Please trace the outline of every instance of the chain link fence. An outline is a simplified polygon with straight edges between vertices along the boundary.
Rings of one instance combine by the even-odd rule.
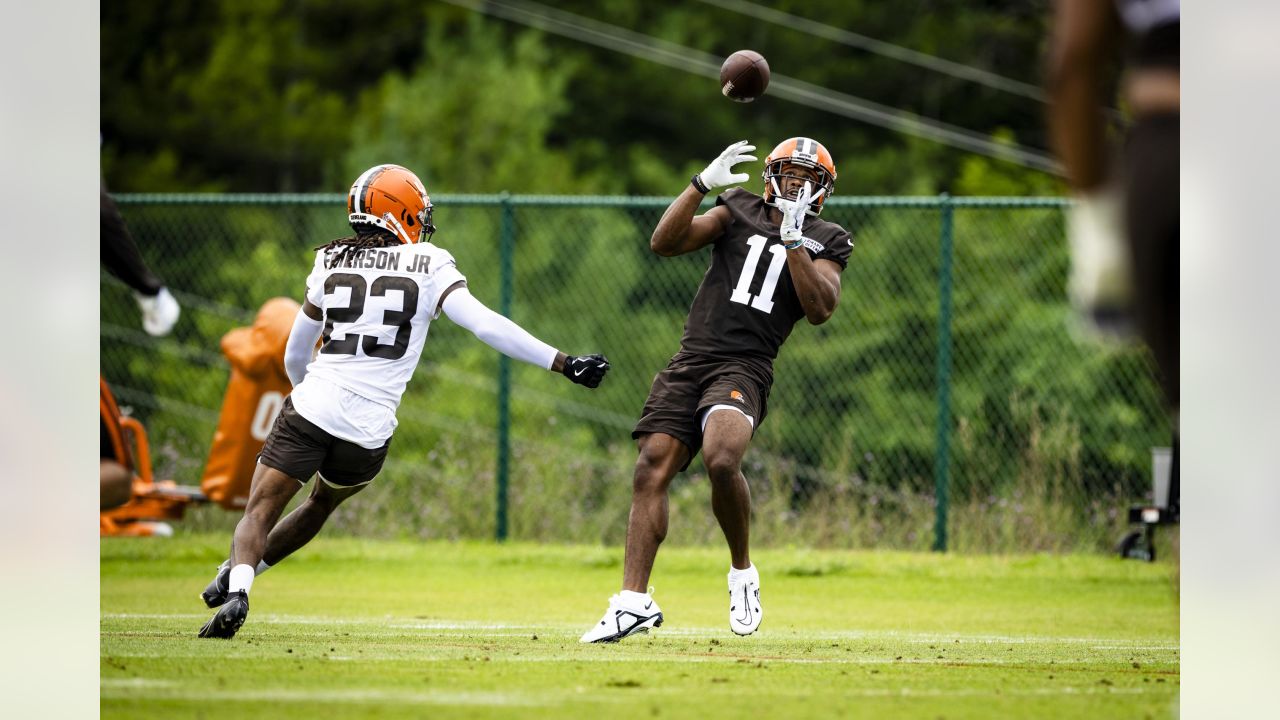
[[[768,418],[747,454],[745,470],[754,497],[753,540],[759,545],[941,549],[976,552],[1102,550],[1122,532],[1126,504],[1149,493],[1151,447],[1168,445],[1172,433],[1145,350],[1097,346],[1073,339],[1064,288],[1068,266],[1061,199],[837,198],[828,201],[823,216],[853,231],[855,243],[835,317],[820,327],[801,323],[780,352]],[[543,370],[507,360],[445,319],[433,323],[421,363],[400,408],[400,423],[385,470],[373,486],[343,506],[331,521],[338,531],[390,536],[622,543],[636,449],[629,435],[655,375],[678,349],[686,312],[709,261],[706,252],[665,259],[648,252],[648,239],[669,198],[445,196],[436,199],[437,243],[453,253],[475,296],[568,354],[604,352],[615,367],[600,390],[587,391]],[[128,289],[104,272],[101,285],[101,370],[125,407],[148,427],[157,477],[199,483],[230,370],[218,342],[228,330],[251,324],[258,307],[275,295],[300,299],[315,247],[347,233],[344,195],[126,195],[116,198],[143,255],[182,303],[183,315],[170,337],[144,335]],[[672,485],[670,543],[719,542],[705,471],[698,460]],[[218,522],[212,509],[193,522]]]

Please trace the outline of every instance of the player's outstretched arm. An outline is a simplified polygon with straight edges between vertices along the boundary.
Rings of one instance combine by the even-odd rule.
[[[1046,88],[1049,99],[1048,123],[1052,145],[1064,165],[1068,181],[1076,192],[1091,192],[1103,184],[1106,173],[1105,125],[1103,114],[1103,77],[1113,60],[1114,48],[1119,41],[1119,23],[1113,3],[1103,0],[1056,0],[1046,80]]]
[[[493,311],[472,296],[463,284],[458,283],[447,290],[441,302],[441,308],[450,319],[474,334],[481,341],[508,356],[562,374],[573,382],[593,388],[598,386],[609,369],[608,361],[601,354],[580,357],[568,356],[534,337],[511,320]]]
[[[101,222],[100,226],[101,260],[107,270],[127,284],[133,291],[142,315],[143,328],[148,334],[159,337],[168,334],[180,316],[181,309],[177,301],[161,279],[153,273],[143,260],[137,247],[114,201],[107,192],[104,185],[100,190]]]
[[[1056,0],[1046,85],[1050,103],[1048,119],[1051,143],[1063,166],[1076,199],[1066,216],[1067,237],[1071,250],[1071,266],[1067,293],[1076,312],[1086,321],[1084,327],[1108,335],[1126,335],[1132,303],[1131,269],[1128,250],[1123,238],[1122,206],[1116,185],[1108,179],[1106,136],[1103,112],[1103,79],[1112,64],[1121,29],[1114,4],[1105,0]]]
[[[802,228],[810,203],[822,195],[822,188],[815,194],[810,183],[806,182],[795,200],[780,197],[775,202],[783,216],[780,227],[780,238],[787,253],[787,263],[797,295],[808,322],[814,325],[825,323],[834,313],[840,297],[840,265],[828,259],[813,260],[804,248]]]
[[[314,350],[323,330],[323,312],[309,300],[305,300],[296,317],[286,344],[284,359],[286,373],[294,387],[302,382],[313,356]]]
[[[704,196],[713,189],[746,181],[749,176],[745,173],[733,173],[732,169],[735,164],[757,160],[749,154],[755,147],[743,140],[729,146],[700,173],[694,176],[689,185],[665,211],[651,238],[651,251],[663,256],[675,256],[696,250],[712,242],[722,234],[729,221],[728,211],[722,207],[715,208],[700,216],[693,216]]]

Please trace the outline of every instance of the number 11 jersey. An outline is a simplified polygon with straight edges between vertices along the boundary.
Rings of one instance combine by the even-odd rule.
[[[713,246],[711,264],[703,279],[691,306],[681,344],[682,351],[720,357],[749,356],[772,360],[804,313],[786,263],[786,251],[781,242],[778,224],[769,219],[771,207],[759,196],[741,188],[732,188],[717,197],[716,204],[730,210],[731,222]],[[837,224],[809,216],[803,223],[803,244],[811,258],[830,260],[845,268],[853,246],[850,233]]]

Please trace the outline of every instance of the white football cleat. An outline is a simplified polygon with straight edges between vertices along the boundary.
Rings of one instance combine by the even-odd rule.
[[[762,619],[762,609],[760,601],[760,581],[758,572],[753,564],[747,571],[735,571],[731,568],[728,581],[730,601],[729,626],[734,633],[743,636],[753,634],[758,628]]]
[[[581,643],[614,643],[633,634],[647,633],[650,628],[662,626],[663,615],[659,607],[648,593],[625,593],[631,597],[624,597],[623,593],[615,594],[610,598],[609,607],[601,621],[579,638]]]
[[[180,316],[180,306],[167,287],[162,287],[157,295],[150,297],[137,293],[134,293],[142,313],[142,323],[145,331],[152,336],[162,336],[168,334]]]

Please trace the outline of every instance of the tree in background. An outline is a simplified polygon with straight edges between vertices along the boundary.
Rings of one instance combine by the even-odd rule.
[[[742,136],[764,146],[798,133],[821,137],[837,156],[843,194],[1040,193],[1058,184],[1041,173],[996,160],[975,170],[971,154],[767,96],[746,106],[725,101],[710,78],[438,2],[392,0],[360,5],[279,0],[178,5],[133,1],[102,8],[102,86],[103,164],[108,184],[118,191],[340,191],[365,152],[405,154],[408,165],[420,156],[430,169],[489,166],[486,173],[440,176],[449,192],[559,192],[671,194],[670,177],[696,172],[689,161]],[[705,3],[573,2],[554,3],[556,8],[718,56],[751,46],[767,56],[775,73],[1039,148],[1044,146],[1040,103],[935,73]],[[1009,0],[982,4],[955,2],[882,3],[853,0],[823,4],[783,2],[770,7],[1034,83],[1040,68],[1043,8]]]
[[[596,193],[617,188],[619,184],[604,167],[577,174],[569,155],[548,148],[547,137],[561,117],[573,111],[564,93],[574,71],[573,62],[553,58],[540,33],[525,30],[508,39],[492,24],[472,15],[461,29],[431,24],[424,41],[425,54],[408,75],[394,72],[384,75],[376,87],[362,94],[358,111],[348,118],[352,139],[334,181],[357,176],[359,169],[383,162],[394,162],[417,170],[430,192],[461,193],[502,189],[522,193]]]

